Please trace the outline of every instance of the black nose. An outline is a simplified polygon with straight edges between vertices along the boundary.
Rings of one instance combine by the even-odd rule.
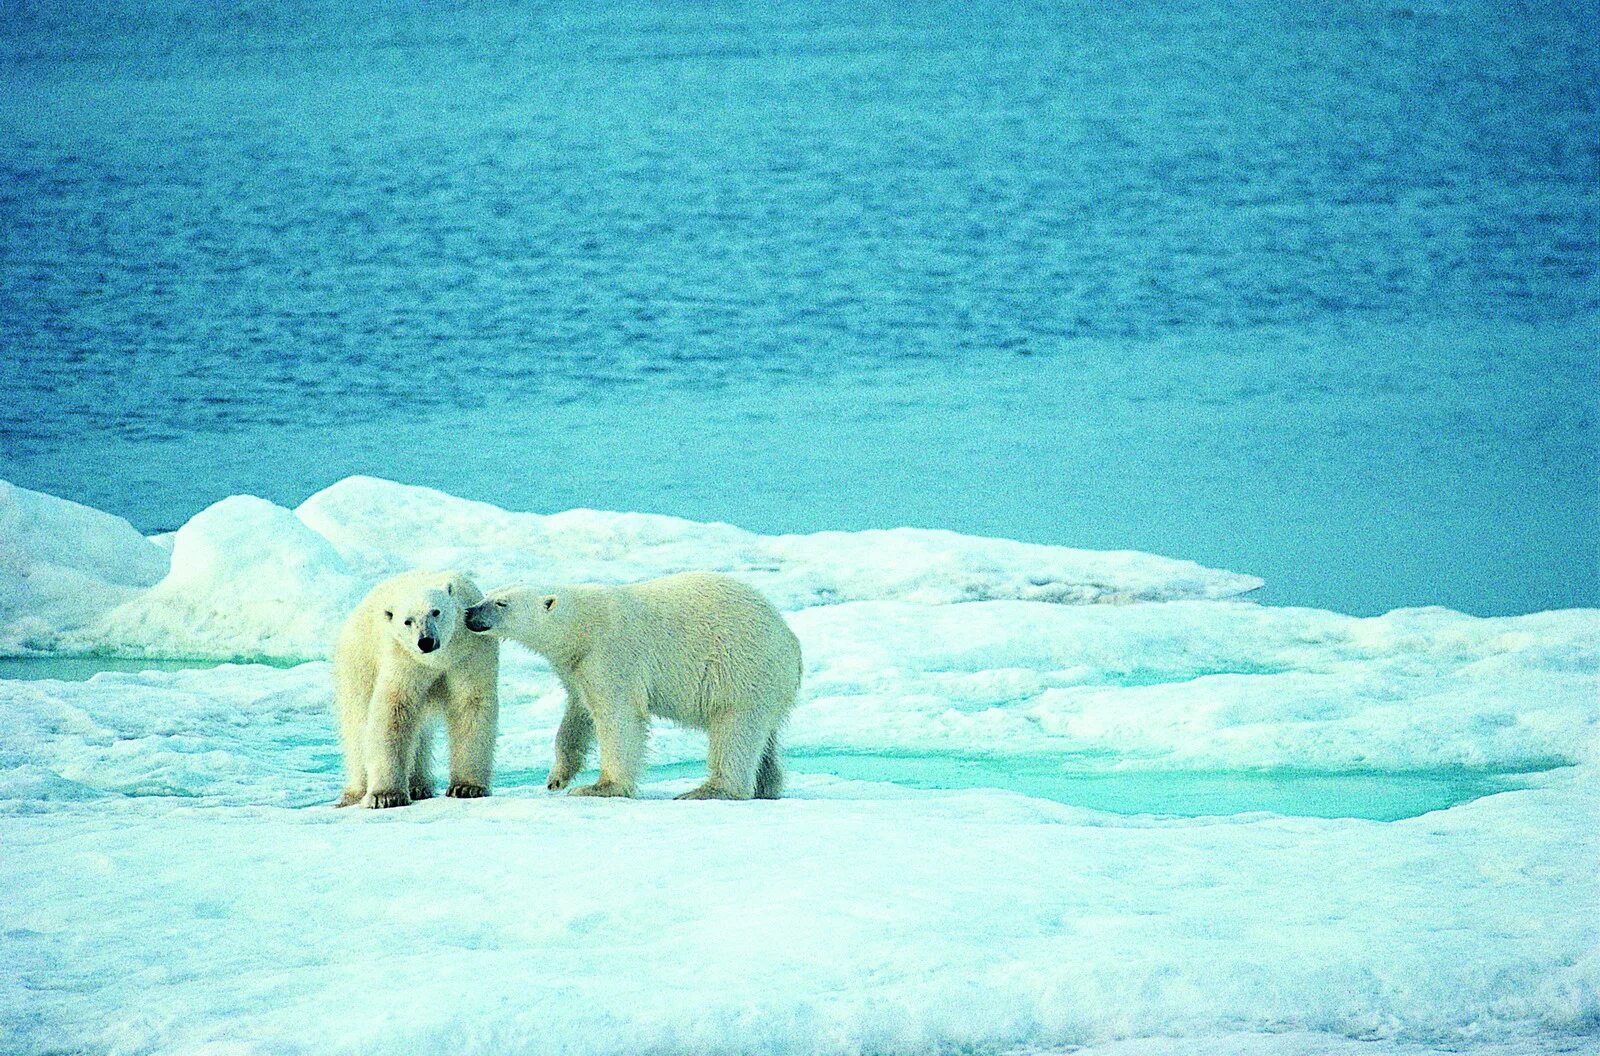
[[[484,620],[472,610],[468,610],[465,617],[465,626],[470,630],[476,632],[481,632],[486,631],[490,628],[490,624]]]
[[[438,643],[434,638],[424,636],[419,639],[418,644],[419,651],[423,653],[428,653],[434,651],[437,647]]]

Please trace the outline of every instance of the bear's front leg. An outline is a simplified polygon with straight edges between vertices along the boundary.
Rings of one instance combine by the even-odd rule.
[[[367,773],[365,760],[366,720],[372,692],[371,684],[362,685],[358,678],[340,668],[335,678],[335,701],[338,720],[339,738],[343,754],[346,779],[341,795],[333,806],[341,809],[358,803],[365,797],[367,786]]]
[[[585,764],[594,739],[594,726],[588,709],[576,692],[570,688],[566,710],[557,731],[554,758],[547,782],[547,790],[557,791],[566,787]]]
[[[408,790],[412,802],[433,798],[435,793],[431,767],[432,763],[433,733],[430,721],[420,721],[409,771]]]
[[[411,801],[409,789],[409,770],[414,754],[421,716],[421,702],[401,686],[381,683],[375,691],[367,716],[365,761],[367,770],[367,790],[361,805],[375,809],[408,805]]]
[[[635,794],[643,760],[648,731],[648,721],[643,692],[629,688],[599,692],[584,692],[600,751],[600,780],[594,784],[573,789],[571,795],[605,797],[630,797]]]
[[[453,798],[479,798],[489,795],[493,766],[493,756],[497,725],[497,697],[492,691],[488,694],[468,696],[450,701],[446,714],[450,754],[450,781],[446,795]]]

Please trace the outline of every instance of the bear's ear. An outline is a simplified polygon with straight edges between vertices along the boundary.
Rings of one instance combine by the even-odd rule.
[[[555,605],[557,600],[555,596],[546,596],[543,601],[543,606],[546,611],[550,611]]]
[[[384,613],[385,619],[392,621],[393,617],[393,612],[390,610],[386,610]]]

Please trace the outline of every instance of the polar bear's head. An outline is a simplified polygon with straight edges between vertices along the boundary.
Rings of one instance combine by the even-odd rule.
[[[456,573],[438,573],[405,578],[383,597],[380,613],[384,628],[404,652],[423,664],[441,662],[454,635],[463,622],[465,581]]]
[[[561,592],[543,592],[521,585],[512,585],[489,592],[482,602],[466,610],[464,621],[469,630],[519,642],[541,653],[557,649],[568,636],[566,625],[571,604],[563,604]]]

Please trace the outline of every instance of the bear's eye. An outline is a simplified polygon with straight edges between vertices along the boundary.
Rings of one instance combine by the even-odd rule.
[[[507,601],[500,600],[495,602],[496,608],[503,608],[507,607]]]
[[[430,611],[430,617],[436,618],[440,616],[440,610],[435,609]]]
[[[404,620],[404,626],[409,627],[413,625],[413,621],[410,617]]]
[[[387,621],[393,619],[393,612],[386,610],[384,614]]]
[[[546,611],[551,610],[556,602],[555,597],[547,597],[544,601],[544,607]]]
[[[453,583],[447,583],[447,594],[453,595]]]

